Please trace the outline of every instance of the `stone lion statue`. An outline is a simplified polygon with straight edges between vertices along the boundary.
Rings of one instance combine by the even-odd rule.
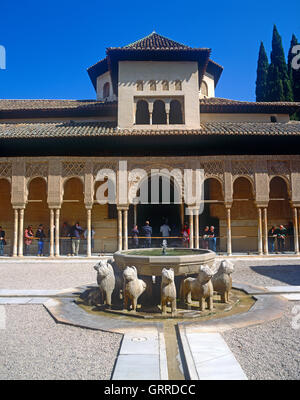
[[[105,260],[101,260],[99,263],[94,266],[94,268],[97,272],[97,281],[100,291],[102,295],[103,303],[111,307],[111,301],[112,293],[115,287],[115,278],[113,269],[112,265]]]
[[[232,287],[232,279],[231,275],[234,271],[234,264],[227,260],[223,260],[220,264],[218,271],[213,275],[212,279],[213,289],[221,296],[221,300],[224,304],[229,302],[229,293]]]
[[[146,290],[146,284],[142,279],[138,279],[136,267],[134,266],[127,266],[123,272],[124,284],[124,309],[128,309],[128,302],[131,303],[133,311],[136,311],[138,299],[142,293]]]
[[[163,268],[162,272],[161,291],[161,309],[163,314],[166,314],[166,307],[168,303],[171,303],[171,309],[172,317],[176,312],[176,289],[174,281],[174,271],[171,267],[170,269]]]
[[[184,280],[181,285],[181,296],[182,300],[190,304],[192,300],[199,301],[199,306],[201,312],[205,309],[205,300],[209,310],[213,310],[213,286],[211,280],[213,273],[210,268],[206,265],[200,265],[199,270],[198,276],[195,278],[189,277]]]

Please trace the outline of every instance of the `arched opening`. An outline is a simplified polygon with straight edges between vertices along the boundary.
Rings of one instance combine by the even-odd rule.
[[[78,244],[79,248],[78,254],[86,254],[86,241],[83,233],[86,228],[87,215],[84,200],[84,194],[83,183],[80,178],[73,177],[68,179],[64,184],[64,190],[63,203],[61,209],[60,225],[61,247],[61,254],[63,255],[76,254]],[[72,240],[70,236],[66,236],[67,230],[72,237],[73,232],[73,228],[77,222],[78,222],[83,231],[79,239],[79,243]]]
[[[157,100],[154,102],[153,109],[152,120],[152,124],[166,124],[167,122],[167,116],[165,108],[165,103],[161,100]]]
[[[159,237],[159,239],[152,239],[152,247],[160,247],[162,242],[160,228],[164,224],[165,220],[171,229],[170,234],[171,237],[176,237],[180,236],[181,228],[180,204],[178,204],[178,200],[180,197],[179,188],[172,177],[168,181],[164,175],[157,174],[142,181],[137,192],[137,196],[141,196],[141,192],[148,194],[143,202],[148,202],[148,204],[138,204],[136,208],[136,219],[140,235],[142,235],[142,228],[147,220],[149,221],[153,231],[152,236],[155,237]],[[168,247],[181,246],[181,239],[168,239]],[[134,212],[133,207],[129,214],[129,221],[133,221],[135,218],[130,214]],[[144,241],[141,239],[139,246],[144,247]],[[151,188],[152,184],[155,190],[151,197]],[[132,228],[131,223],[129,226],[129,234]]]
[[[32,241],[28,239],[24,238],[24,255],[38,255],[39,253],[37,234],[38,229],[41,224],[43,225],[43,230],[45,237],[43,240],[44,243],[40,253],[44,255],[49,255],[49,241],[50,233],[49,229],[50,221],[50,214],[47,201],[47,184],[44,178],[36,177],[29,182],[28,187],[28,202],[25,209],[24,216],[24,230],[29,226],[32,226],[35,239]]]
[[[231,220],[232,242],[232,248],[233,252],[250,252],[257,251],[258,247],[258,241],[257,237],[258,227],[258,219],[257,208],[254,201],[253,187],[251,181],[245,177],[239,177],[234,181],[233,188],[233,202],[231,210]]]
[[[137,91],[143,91],[143,81],[139,80],[136,82],[136,87]]]
[[[136,124],[141,125],[146,124],[150,124],[150,116],[149,112],[148,103],[144,100],[140,100],[137,102],[136,109]]]
[[[110,86],[109,82],[106,82],[103,87],[103,97],[104,99],[108,97],[109,97],[110,93]]]
[[[292,210],[291,209],[289,200],[288,187],[286,181],[282,177],[276,176],[271,179],[270,182],[269,201],[267,214],[268,216],[268,231],[274,226],[277,230],[281,224],[286,228],[286,232],[287,236],[284,242],[284,251],[294,251],[294,238]],[[278,239],[272,240],[269,236],[269,250],[270,252],[278,250]],[[271,241],[273,241],[273,247],[271,242]]]
[[[14,219],[13,214],[13,209],[11,203],[11,186],[10,182],[6,179],[0,179],[0,225],[5,233],[5,239],[7,244],[4,246],[3,244],[3,255],[9,255],[12,253],[13,243],[13,234],[14,230],[13,223]]]
[[[166,80],[165,79],[162,83],[162,90],[167,91],[169,90],[169,82]]]
[[[225,217],[223,192],[222,190],[222,183],[215,178],[209,178],[204,181],[204,200],[205,200],[203,212],[200,216],[199,224],[200,236],[206,235],[205,230],[207,226],[209,227],[214,226],[215,230],[215,234],[217,238],[216,243],[217,251],[225,249],[226,245],[226,241],[223,240],[219,241],[219,236],[223,236],[223,230],[221,233],[221,229],[224,230],[224,223]],[[208,248],[212,247],[212,243],[209,243],[206,237],[203,241],[203,237],[200,243],[200,247],[204,248]]]
[[[200,90],[202,95],[204,96],[208,96],[208,87],[206,82],[204,81],[202,81],[201,84]]]
[[[183,124],[183,119],[182,108],[181,103],[177,100],[172,100],[170,103],[170,108],[169,123],[172,124]]]
[[[109,252],[113,252],[117,250],[117,210],[115,204],[106,204],[102,205],[97,202],[97,190],[108,180],[107,178],[104,180],[95,182],[94,199],[94,204],[92,210],[92,227],[95,233],[94,236],[94,241],[92,241],[92,253]],[[104,193],[105,196],[108,196],[108,188]]]
[[[182,82],[180,80],[176,80],[175,83],[175,90],[182,90]]]

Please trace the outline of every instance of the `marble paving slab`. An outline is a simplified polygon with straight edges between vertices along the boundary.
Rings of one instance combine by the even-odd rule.
[[[300,293],[300,286],[287,285],[285,286],[268,286],[264,287],[270,292],[279,293]]]

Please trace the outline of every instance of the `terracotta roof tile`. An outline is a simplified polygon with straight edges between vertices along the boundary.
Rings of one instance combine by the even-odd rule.
[[[203,123],[199,129],[190,130],[186,129],[169,129],[165,130],[153,129],[135,129],[131,130],[127,129],[118,129],[115,123],[111,122],[72,122],[22,123],[12,123],[0,124],[0,139],[25,138],[48,138],[71,137],[85,137],[90,136],[94,137],[101,136],[140,136],[147,135],[151,136],[164,135],[237,135],[248,136],[246,135],[289,136],[300,135],[300,122],[278,123],[239,123],[219,122]]]

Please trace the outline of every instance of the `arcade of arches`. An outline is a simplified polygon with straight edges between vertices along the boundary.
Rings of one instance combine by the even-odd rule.
[[[205,225],[215,225],[218,236],[216,250],[229,254],[240,252],[264,254],[268,254],[268,231],[271,226],[288,225],[292,228],[289,240],[291,250],[299,254],[298,227],[300,202],[300,156],[248,156],[246,159],[238,156],[198,157],[155,157],[130,159],[109,157],[72,157],[60,158],[56,157],[11,159],[0,159],[0,225],[6,233],[5,255],[22,256],[24,243],[24,229],[31,224],[35,231],[40,223],[44,225],[48,244],[45,254],[51,256],[64,255],[61,248],[61,228],[64,221],[71,225],[79,222],[83,229],[87,229],[86,240],[81,241],[80,254],[104,253],[128,248],[128,234],[135,222],[140,226],[149,218],[155,234],[159,234],[158,228],[163,216],[167,216],[170,224],[178,226],[178,233],[185,220],[190,225],[190,247],[201,247],[201,233]],[[180,204],[168,204],[134,205],[127,204],[101,205],[96,201],[96,193],[101,182],[96,181],[97,172],[102,168],[109,168],[117,174],[119,160],[126,160],[128,171],[137,168],[142,168],[149,172],[152,169],[189,169],[203,168],[205,176],[205,206],[201,215],[197,216],[193,208]],[[92,242],[91,228],[96,232]],[[190,216],[183,211],[190,208]]]

